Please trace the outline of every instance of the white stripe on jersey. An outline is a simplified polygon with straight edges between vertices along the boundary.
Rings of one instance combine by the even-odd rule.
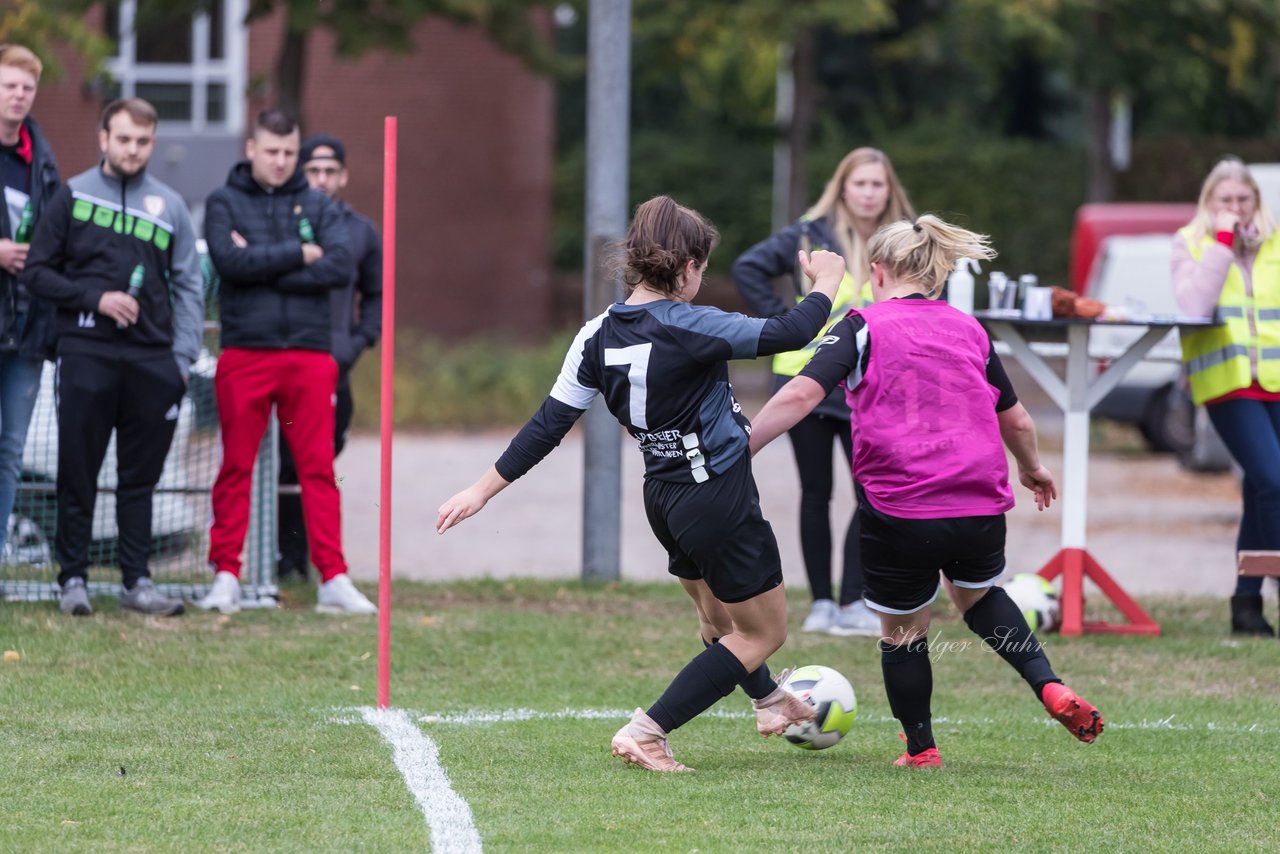
[[[586,341],[596,333],[608,313],[608,309],[586,323],[575,337],[565,357],[560,374],[554,384],[549,396],[572,408],[584,411],[589,408],[599,390],[585,386],[578,379]]]
[[[865,324],[856,332],[854,338],[856,357],[853,368],[846,380],[846,385],[849,390],[853,389],[863,380],[863,357],[867,350],[869,338],[869,326]]]

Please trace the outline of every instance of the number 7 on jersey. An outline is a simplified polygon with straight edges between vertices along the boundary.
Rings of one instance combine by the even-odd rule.
[[[647,372],[653,344],[651,342],[619,348],[604,348],[605,365],[610,366],[626,365],[630,390],[629,399],[629,422],[638,429],[648,429],[646,414],[647,390]]]

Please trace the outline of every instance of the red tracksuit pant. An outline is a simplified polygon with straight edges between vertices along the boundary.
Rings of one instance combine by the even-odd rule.
[[[348,570],[342,553],[340,496],[334,474],[334,400],[338,367],[331,355],[321,351],[227,348],[218,359],[215,386],[222,437],[222,464],[212,491],[213,522],[210,534],[209,560],[215,570],[240,575],[242,551],[249,520],[252,469],[269,420],[271,405],[275,403],[282,433],[294,455],[301,492],[305,528],[312,558],[324,582]]]

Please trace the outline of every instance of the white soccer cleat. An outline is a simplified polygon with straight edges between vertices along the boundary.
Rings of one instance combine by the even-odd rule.
[[[378,608],[355,587],[347,574],[343,573],[320,585],[316,609],[318,613],[377,614]]]
[[[218,571],[207,595],[201,599],[194,602],[197,607],[207,610],[217,610],[224,614],[237,613],[240,609],[241,591],[238,577],[228,571]]]

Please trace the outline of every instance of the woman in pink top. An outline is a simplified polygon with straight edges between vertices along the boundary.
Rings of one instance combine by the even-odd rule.
[[[853,468],[861,518],[861,557],[865,574],[864,601],[880,615],[882,671],[891,708],[903,727],[907,749],[894,765],[932,768],[942,764],[930,727],[932,676],[927,639],[931,605],[939,591],[938,567],[955,586],[955,598],[967,625],[1023,677],[1049,712],[1083,742],[1092,743],[1104,726],[1097,709],[1062,684],[1020,611],[996,581],[1005,569],[1005,512],[1013,505],[1004,446],[1017,460],[1019,481],[1033,492],[1042,511],[1056,496],[1055,480],[1039,459],[1033,420],[1019,402],[985,331],[975,319],[936,299],[958,258],[994,258],[986,238],[926,215],[913,222],[894,223],[878,230],[869,243],[874,305],[852,312],[833,327],[807,367],[774,396],[754,420],[750,446],[754,453],[805,415],[843,382],[852,413]]]
[[[1243,511],[1237,539],[1237,553],[1251,553],[1280,567],[1280,234],[1260,197],[1258,186],[1242,161],[1227,158],[1216,165],[1204,181],[1195,218],[1173,239],[1173,285],[1180,310],[1189,315],[1220,318],[1222,326],[1183,335],[1184,360],[1188,366],[1195,402],[1204,404],[1211,421],[1243,473]],[[1262,576],[1239,576],[1231,601],[1232,633],[1264,637],[1276,634],[1262,614]]]

